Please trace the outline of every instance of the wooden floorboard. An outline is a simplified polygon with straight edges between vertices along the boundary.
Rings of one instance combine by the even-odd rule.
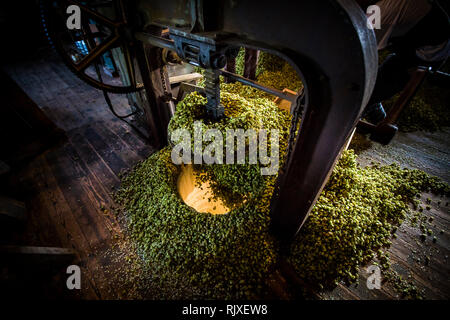
[[[109,209],[114,206],[111,193],[118,187],[120,182],[118,175],[121,171],[131,168],[152,153],[153,149],[126,124],[114,117],[108,108],[101,91],[91,88],[73,75],[55,55],[51,54],[36,60],[8,66],[5,70],[39,106],[54,123],[66,132],[68,139],[64,145],[47,151],[33,159],[14,176],[16,193],[27,206],[30,219],[23,234],[14,240],[26,245],[54,246],[72,248],[77,254],[77,262],[82,270],[82,289],[76,297],[91,299],[117,298],[122,294],[119,287],[114,287],[111,276],[106,270],[114,267],[114,262],[104,253],[111,250],[116,236],[122,232],[119,223]],[[119,114],[125,114],[130,112],[125,95],[111,95],[111,99]]]

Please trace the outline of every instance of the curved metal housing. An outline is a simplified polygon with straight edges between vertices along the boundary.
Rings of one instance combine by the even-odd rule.
[[[296,69],[304,82],[306,95],[306,104],[302,115],[301,126],[289,159],[280,174],[271,204],[273,230],[281,240],[289,241],[295,236],[311,210],[329,176],[345,142],[355,126],[372,93],[376,77],[378,59],[374,32],[367,27],[366,16],[354,0],[275,0],[235,0],[205,1],[197,0],[195,6],[197,15],[189,23],[192,31],[213,37],[218,41],[240,44],[273,52],[288,60]],[[166,0],[142,0],[141,7],[151,11],[152,4],[171,2]],[[163,20],[170,27],[177,28],[176,23],[171,23],[170,19],[158,19],[153,16],[156,21],[146,21],[147,25]],[[185,1],[191,5],[186,10],[192,10],[192,1]],[[200,28],[193,27],[201,21]]]

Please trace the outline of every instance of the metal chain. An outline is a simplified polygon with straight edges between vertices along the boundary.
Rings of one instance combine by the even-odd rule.
[[[224,107],[220,103],[220,82],[218,70],[210,69],[205,69],[204,77],[205,81],[205,86],[204,86],[206,94],[207,99],[206,110],[208,116],[215,120],[221,119],[224,115]]]
[[[160,74],[161,78],[162,86],[164,92],[164,96],[169,97],[171,97],[171,93],[168,89],[166,81],[165,76],[166,65],[162,65],[164,66],[160,67]]]
[[[296,102],[296,106],[295,106],[293,111],[291,123],[290,132],[286,157],[286,164],[290,157],[293,150],[294,145],[296,138],[296,133],[298,124],[304,109],[304,94],[303,92],[297,97]]]

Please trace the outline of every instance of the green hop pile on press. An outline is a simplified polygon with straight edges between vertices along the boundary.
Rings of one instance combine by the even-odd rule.
[[[166,147],[138,165],[130,174],[123,178],[121,188],[116,195],[117,202],[122,205],[126,214],[131,237],[140,249],[140,254],[149,268],[149,277],[158,289],[159,298],[259,298],[264,297],[266,287],[265,282],[279,257],[277,243],[270,233],[269,204],[276,176],[259,177],[257,167],[244,165],[200,166],[195,169],[209,174],[209,178],[217,180],[213,185],[216,196],[224,199],[227,204],[236,204],[227,215],[214,215],[198,213],[184,203],[177,192],[177,179],[181,169],[172,163],[170,156],[171,148]],[[400,168],[396,165],[359,167],[353,151],[344,152],[309,217],[292,245],[288,258],[301,278],[320,289],[335,285],[340,281],[351,283],[357,280],[358,267],[376,256],[382,257],[383,270],[387,270],[389,262],[381,249],[389,245],[393,234],[408,214],[409,204],[417,205],[417,194],[426,191],[449,195],[449,186],[420,171]],[[272,102],[252,88],[237,83],[222,85],[222,99],[228,119],[219,123],[220,130],[239,127],[248,128],[277,128],[284,132],[281,136],[280,145],[285,146],[289,115],[277,109]],[[196,94],[190,94],[178,107],[175,115],[170,124],[170,130],[183,127],[192,129],[194,120],[200,120],[205,129],[213,125],[204,119],[204,98]],[[250,195],[243,203],[239,193]]]
[[[280,90],[287,89],[298,92],[303,86],[299,76],[293,67],[289,63],[277,56],[263,51],[260,51],[258,59],[258,63],[256,71],[257,82],[264,85]],[[242,65],[239,70],[243,69],[243,61],[239,60],[243,58],[243,54],[240,53],[236,59],[236,70],[238,70],[238,65]],[[267,97],[273,98],[274,97],[268,94],[263,94]]]
[[[281,91],[286,88],[291,90],[297,92],[303,87],[303,85],[300,79],[295,71],[289,63],[285,63],[281,70],[271,71],[263,70],[257,77],[258,83],[268,86],[272,87]]]
[[[191,134],[191,150],[194,150],[194,122],[202,124],[200,134],[204,134],[207,129],[217,129],[223,134],[223,154],[226,154],[226,141],[227,129],[241,129],[245,130],[252,129],[258,132],[264,128],[269,133],[271,129],[277,129],[279,133],[279,142],[280,154],[287,148],[287,143],[289,135],[288,131],[291,117],[288,112],[281,110],[271,101],[261,96],[256,89],[237,83],[227,84],[221,83],[221,102],[225,110],[225,118],[213,122],[207,119],[205,111],[206,98],[194,92],[188,96],[177,106],[177,110],[169,125],[169,135],[177,129],[187,129]],[[273,177],[262,176],[260,172],[260,164],[249,164],[248,153],[248,140],[247,143],[245,164],[229,164],[193,165],[199,185],[203,181],[209,181],[215,196],[220,198],[229,208],[234,208],[242,202],[260,195],[264,190],[268,180],[273,180]],[[268,150],[271,150],[270,133],[268,135]],[[203,149],[207,146],[203,144]]]
[[[181,168],[172,163],[168,147],[151,156],[134,169],[132,173],[123,179],[122,186],[116,197],[126,210],[131,237],[136,243],[149,271],[149,277],[156,288],[157,298],[217,298],[221,299],[254,298],[263,290],[262,283],[276,259],[276,252],[273,239],[268,233],[269,219],[267,212],[256,200],[249,201],[225,215],[213,215],[196,212],[182,201],[177,192],[177,179]]]
[[[116,199],[126,210],[131,238],[135,240],[144,259],[148,264],[153,283],[160,285],[158,291],[162,298],[199,297],[224,298],[253,298],[263,293],[264,281],[276,260],[275,242],[268,230],[270,221],[268,213],[269,202],[276,176],[260,176],[259,165],[224,165],[196,166],[195,169],[200,170],[214,180],[211,187],[227,204],[231,210],[227,215],[213,215],[196,212],[184,203],[177,192],[177,180],[182,168],[173,164],[171,158],[171,148],[168,147],[151,156],[134,169],[122,182],[122,188],[117,192]],[[195,93],[190,94],[178,107],[169,127],[170,133],[177,128],[185,128],[193,132],[193,124],[195,120],[201,121],[203,129],[216,128],[224,133],[227,128],[281,129],[280,144],[286,147],[290,117],[288,113],[279,109],[272,101],[262,98],[245,98],[235,92],[241,87],[243,91],[248,90],[239,84],[222,85],[229,88],[231,92],[222,91],[222,103],[225,107],[225,119],[213,123],[205,120],[205,107],[206,99]],[[246,196],[243,203],[242,195]]]

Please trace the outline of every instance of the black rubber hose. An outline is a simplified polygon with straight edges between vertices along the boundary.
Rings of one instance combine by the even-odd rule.
[[[107,91],[106,90],[102,90],[105,100],[110,110],[114,116],[126,123],[143,139],[149,142],[149,138],[139,129],[134,125],[125,119],[135,114],[136,114],[136,112],[132,112],[129,114],[122,116],[117,113],[114,108],[110,98]],[[97,63],[95,65],[96,72],[100,82],[102,82],[102,78],[101,74],[100,69]]]

